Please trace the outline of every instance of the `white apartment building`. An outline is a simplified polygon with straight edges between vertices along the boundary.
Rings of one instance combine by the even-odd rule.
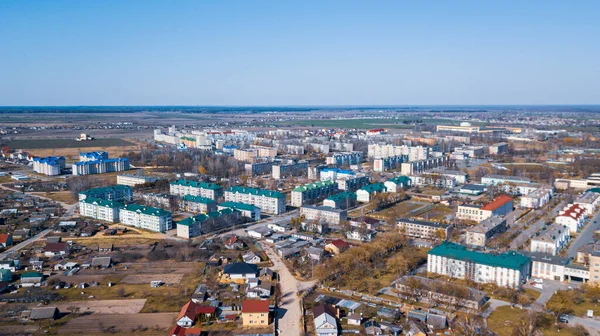
[[[466,245],[471,246],[485,247],[488,241],[494,236],[501,233],[505,232],[507,228],[506,223],[506,219],[502,216],[492,216],[467,229]]]
[[[553,196],[554,193],[551,187],[550,186],[539,188],[523,197],[522,195],[520,202],[520,206],[523,208],[539,209],[548,203]]]
[[[113,223],[119,221],[119,209],[124,205],[118,202],[96,198],[89,198],[79,201],[79,207],[80,215],[84,217],[90,217],[95,219]]]
[[[351,178],[357,175],[356,174],[355,172],[351,170],[347,170],[336,168],[325,168],[320,171],[320,180],[323,181],[329,180],[334,181],[338,179],[342,179]]]
[[[530,259],[524,255],[514,252],[510,252],[502,254],[495,254],[472,251],[463,246],[449,242],[445,242],[429,251],[428,255],[427,272],[434,273],[460,279],[468,279],[478,283],[493,283],[499,286],[504,287],[517,288],[526,280],[529,273]]]
[[[585,213],[585,209],[575,204],[570,204],[560,211],[559,215],[555,216],[555,223],[568,227],[571,233],[576,233],[584,226],[586,217]]]
[[[65,158],[61,156],[52,156],[46,157],[41,158],[37,157],[33,158],[33,168],[34,172],[46,175],[53,176],[60,175],[62,170],[65,168]]]
[[[583,194],[574,201],[574,204],[584,209],[587,216],[591,216],[598,208],[600,205],[600,194],[595,192],[590,191]]]
[[[242,186],[235,186],[225,190],[225,201],[233,202],[237,202],[254,205],[261,209],[261,212],[269,214],[280,214],[286,211],[286,200],[285,195],[280,192],[262,189],[241,187]]]
[[[446,238],[450,236],[452,231],[454,227],[453,224],[446,224],[437,222],[433,222],[425,221],[409,218],[400,218],[397,222],[397,227],[406,235],[412,238],[431,240],[436,240],[440,238],[438,232],[441,230]]]
[[[170,194],[175,195],[181,196],[188,195],[205,197],[213,200],[217,200],[223,196],[223,188],[220,186],[212,183],[208,183],[188,180],[178,180],[170,182]]]
[[[353,177],[338,179],[336,181],[339,190],[348,191],[353,192],[369,184],[369,177],[365,175],[360,175],[362,176],[357,176]]]
[[[272,177],[279,180],[279,179],[296,176],[303,176],[307,175],[308,165],[308,161],[301,161],[296,163],[280,164],[274,164],[272,167]]]
[[[557,178],[559,179],[555,179],[554,185],[556,189],[563,190],[574,189],[581,190],[586,189],[589,187],[588,182],[590,182],[586,179],[571,179]]]
[[[570,233],[568,227],[557,224],[553,224],[542,229],[531,238],[530,249],[531,252],[541,252],[556,256],[566,245],[570,239]]]
[[[258,155],[258,150],[254,149],[235,149],[234,152],[234,158],[239,161],[243,161],[248,162],[253,161]]]
[[[400,168],[401,174],[407,176],[420,174],[428,170],[444,167],[448,165],[448,157],[444,155],[442,156],[434,157],[424,160],[420,160],[411,162],[407,162],[401,163]]]
[[[423,160],[425,160],[429,158],[431,154],[431,147],[415,146],[400,145],[378,144],[372,144],[368,146],[368,158],[384,158],[396,156],[405,156],[409,162]]]
[[[386,187],[387,192],[398,192],[404,189],[410,188],[412,185],[411,179],[409,177],[405,176],[396,176],[384,182],[384,186]]]
[[[388,191],[383,183],[374,183],[363,187],[360,189],[356,191],[357,199],[358,202],[366,203],[371,201],[376,194],[383,193]]]
[[[382,172],[394,169],[398,169],[402,163],[408,161],[407,156],[391,156],[384,158],[375,158],[373,162],[373,170],[377,172]]]
[[[326,158],[326,163],[329,165],[343,166],[344,165],[356,165],[362,163],[364,160],[364,156],[363,152],[359,151],[355,151],[351,152],[338,152],[332,154]]]
[[[115,186],[111,186],[94,188],[83,191],[78,194],[80,201],[85,199],[89,197],[102,199],[119,202],[131,202],[133,198],[133,190],[130,186],[116,185]]]
[[[466,204],[459,205],[457,210],[456,217],[457,219],[474,221],[478,223],[492,216],[505,216],[513,210],[513,200],[511,197],[504,195],[500,195],[491,202],[483,206],[470,205]]]
[[[161,209],[143,206],[136,204],[129,204],[120,208],[119,213],[119,220],[122,224],[156,232],[164,232],[173,228],[172,219],[172,214],[169,212]]]
[[[292,190],[291,195],[291,205],[297,207],[307,204],[312,204],[321,201],[330,196],[339,192],[337,183],[331,180],[326,180],[309,184],[298,186]]]
[[[117,178],[117,184],[120,185],[124,185],[133,187],[134,186],[143,184],[156,182],[159,178],[157,177],[146,176],[140,175],[125,174],[123,175],[118,175]]]
[[[81,176],[86,175],[107,173],[114,172],[125,171],[130,169],[130,163],[128,159],[124,158],[113,158],[111,159],[104,159],[93,161],[83,161],[77,162],[72,165],[72,174],[75,176]]]
[[[433,186],[433,187],[450,189],[456,187],[457,184],[455,179],[449,176],[445,176],[433,173],[423,173],[416,176],[410,176],[410,181],[413,186]]]
[[[306,220],[315,220],[323,222],[334,225],[339,225],[341,221],[347,220],[347,211],[343,209],[336,209],[329,207],[323,206],[319,206],[305,205],[300,208],[300,214],[304,216]]]

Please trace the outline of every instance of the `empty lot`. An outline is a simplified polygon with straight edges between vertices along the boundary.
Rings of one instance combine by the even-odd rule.
[[[129,300],[105,300],[83,301],[72,301],[63,303],[56,305],[61,312],[67,312],[71,311],[73,306],[79,308],[79,313],[110,314],[136,314],[140,312],[145,305],[146,299],[133,299]]]
[[[121,282],[121,283],[132,284],[148,284],[152,281],[161,281],[168,284],[169,283],[173,284],[180,283],[182,278],[184,274],[178,273],[173,273],[169,274],[134,274],[125,276]]]
[[[132,331],[141,326],[146,327],[151,330],[155,330],[157,335],[164,335],[168,329],[172,328],[175,323],[175,319],[179,313],[148,313],[144,314],[140,314],[120,315],[116,314],[98,315],[91,315],[78,317],[71,320],[67,323],[59,330],[59,334],[73,335],[78,334],[87,335],[91,333],[113,332],[116,334],[127,334]],[[145,335],[151,333],[144,333]]]

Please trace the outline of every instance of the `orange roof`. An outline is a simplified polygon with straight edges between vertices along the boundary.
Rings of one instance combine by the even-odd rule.
[[[186,329],[185,330],[185,335],[200,335],[201,333],[201,329],[199,328],[188,328]]]
[[[9,235],[10,234],[0,234],[0,243],[6,243],[8,241]]]
[[[493,211],[510,202],[514,200],[510,197],[505,195],[501,195],[496,198],[491,202],[485,205],[480,209],[482,210],[486,210]]]
[[[196,304],[190,300],[190,301],[183,306],[176,320],[178,321],[179,320],[185,316],[191,319],[192,321],[196,319],[196,314],[197,304]]]
[[[576,204],[575,204],[571,206],[561,214],[558,216],[570,217],[576,219],[584,215],[585,212],[583,208]]]
[[[242,303],[242,313],[268,313],[269,311],[269,301],[267,300],[244,300]]]
[[[340,239],[335,239],[337,240],[333,240],[331,243],[339,249],[344,249],[349,247],[350,245],[344,241]]]

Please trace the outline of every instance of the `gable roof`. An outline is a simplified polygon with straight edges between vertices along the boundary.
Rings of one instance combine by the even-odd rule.
[[[285,199],[285,195],[277,191],[262,189],[246,187],[239,186],[235,186],[228,189],[227,188],[227,192],[246,194],[253,194],[253,195],[266,197],[273,198],[281,198]]]
[[[508,203],[513,201],[514,200],[510,197],[506,195],[501,195],[497,197],[496,197],[493,201],[487,204],[480,208],[482,210],[486,210],[493,211],[503,206]]]
[[[350,247],[350,245],[344,241],[340,239],[336,239],[331,242],[332,246],[333,245],[339,249],[342,249]]]
[[[50,252],[55,252],[68,251],[68,244],[64,242],[60,242],[56,243],[46,243],[44,250]]]
[[[208,183],[196,181],[181,179],[182,180],[178,180],[170,182],[171,185],[176,185],[187,186],[195,188],[197,188],[215,190],[222,190],[222,187],[218,185],[212,183]]]
[[[164,216],[171,216],[171,212],[158,208],[150,207],[132,203],[124,206],[119,209],[123,210],[142,213],[146,215],[157,216],[161,217]]]
[[[176,320],[177,321],[178,321],[184,317],[188,317],[190,320],[194,321],[196,318],[196,312],[197,304],[190,300],[183,306]]]
[[[224,267],[224,273],[227,274],[258,274],[258,266],[253,264],[243,263],[237,263],[229,264]]]
[[[478,252],[469,250],[464,246],[449,242],[445,242],[429,251],[428,254],[441,256],[459,260],[463,260],[485,265],[505,268],[519,270],[526,264],[530,262],[529,258],[516,252],[509,252],[501,254],[495,254]]]
[[[324,304],[320,304],[313,307],[313,312],[315,328],[316,329],[328,330],[331,328],[319,328],[326,324],[330,324],[332,326],[337,329],[336,312],[330,305]]]
[[[0,243],[6,243],[8,240],[10,236],[10,234],[1,234],[0,232]]]
[[[244,300],[242,303],[242,313],[268,313],[269,311],[269,301],[267,300]]]

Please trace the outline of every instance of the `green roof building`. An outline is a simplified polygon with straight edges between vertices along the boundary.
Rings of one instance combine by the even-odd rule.
[[[286,209],[286,198],[284,194],[276,191],[238,186],[234,186],[225,191],[225,201],[241,203],[253,205],[260,208],[261,212],[269,214],[282,214]]]
[[[374,183],[363,187],[356,192],[358,202],[370,202],[375,195],[377,194],[386,192],[387,190],[386,186],[382,183]]]
[[[330,180],[327,180],[299,186],[298,186],[292,190],[291,195],[291,202],[292,206],[299,207],[306,204],[312,204],[318,202],[335,193],[339,191],[337,182]]]
[[[347,209],[356,205],[357,197],[356,193],[352,192],[342,192],[330,196],[325,199],[323,203],[324,206],[328,206],[333,208],[342,209]]]
[[[170,182],[170,193],[173,195],[185,196],[186,195],[199,196],[211,199],[216,201],[223,196],[223,188],[217,184],[181,179],[174,181]]]
[[[184,238],[191,238],[203,234],[226,228],[234,225],[240,223],[241,214],[240,212],[229,208],[226,208],[221,210],[210,212],[206,214],[201,214],[187,218],[181,221],[177,222],[177,236]]]
[[[119,211],[119,219],[122,224],[157,232],[163,232],[172,229],[172,213],[161,209],[135,204],[128,204],[121,207]]]
[[[218,210],[231,209],[236,210],[240,212],[243,217],[249,218],[252,220],[260,220],[260,208],[253,205],[237,202],[224,202],[218,205]]]
[[[130,186],[122,185],[116,185],[104,187],[94,188],[83,191],[79,193],[79,199],[80,201],[84,200],[89,197],[103,199],[112,201],[123,202],[131,202],[133,195],[133,190]]]

